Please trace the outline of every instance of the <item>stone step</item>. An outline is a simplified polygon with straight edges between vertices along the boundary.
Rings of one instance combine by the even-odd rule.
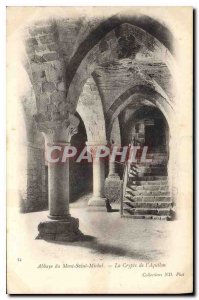
[[[133,197],[133,200],[136,201],[145,201],[143,202],[152,201],[171,201],[171,197],[169,196],[150,196],[140,195],[142,196],[137,196]]]
[[[136,177],[137,179],[138,175],[136,174],[129,174],[128,176],[129,178],[133,178],[134,181]]]
[[[150,215],[165,216],[169,216],[171,208],[157,208],[159,209],[155,208],[132,208],[128,207],[130,208],[125,208],[126,211],[132,215]]]
[[[150,173],[154,172],[156,173],[159,172],[165,172],[168,170],[164,167],[160,168],[160,167],[155,168],[157,167],[149,167],[151,168],[146,168],[142,171],[147,173],[152,172]]]
[[[133,170],[138,171],[139,169],[139,167],[132,165],[130,165],[130,170]]]
[[[162,202],[166,201],[168,201],[166,202],[171,201],[171,196],[145,196],[141,195],[143,196],[133,196],[135,197],[130,196],[126,196],[125,198],[130,201],[135,202],[155,202],[164,201]]]
[[[126,189],[125,197],[135,197],[133,196],[138,195],[139,192],[138,191],[127,188]]]
[[[136,190],[134,191],[130,189],[126,189],[126,195],[129,196],[133,196],[131,197],[138,196],[142,196],[140,195],[147,196],[169,196],[169,192],[168,190],[164,191],[160,190]]]
[[[170,217],[166,216],[149,215],[132,215],[129,213],[124,211],[123,215],[121,216],[124,217],[135,219],[140,219],[155,220],[162,220],[166,221],[170,219]]]
[[[160,169],[165,168],[166,169],[167,168],[167,164],[162,163],[160,164],[155,164],[157,165],[153,164],[149,167],[154,168],[159,168]]]
[[[137,177],[138,175],[138,173],[133,171],[130,171],[129,173],[129,177]]]
[[[129,207],[132,208],[154,208],[152,209],[161,208],[172,208],[173,205],[171,201],[165,202],[134,202],[124,201],[124,204]]]
[[[128,177],[131,178],[137,178],[137,174],[135,174],[129,173]]]
[[[138,185],[140,186],[133,185],[128,183],[127,188],[132,190],[133,191],[146,191],[144,190],[153,191],[169,191],[169,187],[168,184],[162,185]]]
[[[152,175],[156,176],[160,175],[167,176],[167,171],[164,169],[157,169],[153,170],[149,169],[151,170],[147,170],[143,172],[145,176],[149,176],[151,175],[154,176]]]
[[[130,167],[131,170],[135,170],[139,172],[140,171],[156,170],[165,170],[167,169],[166,165],[162,164],[161,165],[157,165],[153,164],[153,165],[140,166],[136,167],[132,165]]]
[[[148,163],[145,163],[145,166],[150,167],[159,165],[163,165],[166,166],[167,164],[167,160],[164,160],[164,158],[160,157],[156,158],[155,161],[152,157],[152,162]]]
[[[141,176],[139,178],[139,174],[138,177],[135,178],[135,182],[136,180],[139,181],[153,181],[162,180],[160,181],[164,180],[167,180],[168,177],[165,175],[149,175],[145,176],[147,175]]]
[[[136,178],[136,181],[135,178],[132,179],[134,180],[129,180],[129,182],[133,185],[148,185],[146,186],[153,185],[163,185],[168,184],[168,183],[167,179],[163,180],[143,180]]]
[[[139,170],[133,167],[132,169],[132,166],[129,170],[129,172],[131,172],[132,174],[132,172],[136,173],[140,171]]]
[[[154,172],[150,173],[145,173],[141,175],[143,176],[142,177],[150,177],[150,176],[153,177],[168,177],[166,172]],[[138,177],[141,177],[140,175],[138,174]]]

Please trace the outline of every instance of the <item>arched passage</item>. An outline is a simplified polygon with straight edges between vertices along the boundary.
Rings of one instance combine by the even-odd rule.
[[[167,122],[162,112],[158,108],[154,106],[150,106],[142,105],[139,109],[134,110],[129,105],[120,115],[121,132],[122,140],[122,145],[128,145],[131,143],[135,145],[139,145],[141,148],[147,145],[148,149],[147,152],[152,158],[152,163],[162,165],[162,170],[163,174],[167,175],[167,167],[169,156],[169,127]]]
[[[70,159],[70,202],[74,202],[84,195],[92,192],[92,163],[87,161],[88,160],[83,160],[80,162],[76,162],[77,157],[86,146],[86,143],[88,139],[86,129],[83,121],[81,117],[78,113],[74,114],[77,116],[80,121],[78,128],[78,131],[76,135],[72,136],[71,141],[71,146],[75,146],[77,150],[77,154],[74,158]]]
[[[106,115],[107,135],[109,137],[114,120],[118,117],[119,118],[122,141],[122,146],[127,145],[133,141],[133,138],[140,138],[139,144],[142,146],[146,145],[149,146],[150,153],[149,158],[153,158],[153,162],[142,166],[136,167],[137,171],[139,170],[141,178],[143,175],[146,180],[151,180],[147,178],[154,178],[159,176],[163,176],[163,180],[168,183],[168,190],[166,194],[170,202],[173,186],[172,179],[174,174],[171,166],[174,164],[174,149],[172,141],[173,132],[172,132],[174,116],[174,111],[172,102],[163,96],[160,92],[148,85],[135,85],[123,93],[110,107]]]
[[[77,107],[77,111],[81,117],[84,123],[87,136],[87,146],[93,148],[94,152],[97,146],[104,146],[107,144],[105,123],[104,112],[101,99],[95,82],[91,76],[85,84],[79,99]],[[104,160],[94,161],[94,156],[92,165],[93,169],[93,195],[89,202],[89,206],[99,206],[105,208],[104,186],[106,167]],[[90,168],[90,165],[87,166]]]
[[[174,112],[171,103],[155,90],[152,87],[144,85],[135,85],[127,90],[117,98],[113,104],[109,109],[106,114],[107,135],[109,138],[111,131],[112,125],[114,121],[118,116],[127,106],[131,104],[134,109],[146,104],[158,107],[162,112],[167,120],[168,123],[172,122],[172,120]]]
[[[127,201],[123,200],[123,205],[122,214],[127,215],[132,215],[135,217],[142,215],[143,218],[158,218],[166,219],[173,218],[173,215],[171,211],[173,205],[168,183],[168,174],[169,148],[169,139],[170,137],[168,124],[162,112],[157,107],[149,105],[140,105],[137,109],[131,105],[127,106],[121,113],[119,117],[121,126],[122,144],[126,145],[130,144],[138,148],[136,157],[138,160],[130,165],[130,175],[127,185],[127,191],[125,195]],[[143,156],[144,148],[148,150],[145,153],[145,158],[143,161]]]

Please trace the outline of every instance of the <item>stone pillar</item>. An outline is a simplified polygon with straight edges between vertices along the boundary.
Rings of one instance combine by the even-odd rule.
[[[48,184],[49,188],[48,190],[49,198],[49,218],[55,220],[61,220],[70,217],[69,208],[69,158],[68,160],[67,158],[65,163],[48,163]],[[70,145],[69,143],[65,143],[59,144],[58,142],[53,144],[53,146],[58,146],[62,147]]]
[[[110,203],[114,202],[118,202],[120,201],[121,191],[122,181],[121,181],[119,176],[116,172],[116,165],[115,160],[113,163],[109,158],[109,172],[108,176],[105,181],[105,195],[107,199],[108,199]],[[112,146],[114,146],[113,144]]]
[[[64,241],[70,242],[79,239],[82,235],[78,228],[79,228],[79,220],[75,218],[71,217],[69,209],[69,162],[67,158],[66,162],[61,162],[61,156],[59,162],[50,162],[48,157],[48,190],[49,212],[48,218],[50,219],[40,223],[38,227],[39,233],[37,239]],[[37,124],[40,131],[43,132],[45,139],[45,145],[47,151],[51,146],[56,146],[63,151],[63,147],[69,144],[71,136],[77,132],[77,127],[80,121],[75,116],[68,114],[67,118],[62,121],[45,121],[37,120]],[[53,150],[52,158],[54,153],[57,158],[61,151]]]
[[[95,154],[97,150],[97,147],[105,144],[107,143],[92,143],[88,142],[86,144],[92,155],[93,161],[93,194],[88,203],[89,209],[90,210],[95,210],[106,211],[106,201],[104,189],[105,189],[105,162],[103,158],[99,160],[95,159]]]

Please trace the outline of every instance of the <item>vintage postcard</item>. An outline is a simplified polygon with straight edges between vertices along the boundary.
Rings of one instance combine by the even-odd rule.
[[[189,7],[7,7],[7,294],[180,294],[193,292],[193,165],[192,159],[193,69],[193,9]]]

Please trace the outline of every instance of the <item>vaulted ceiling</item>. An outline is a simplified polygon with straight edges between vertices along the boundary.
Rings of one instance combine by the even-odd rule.
[[[156,105],[158,97],[171,106],[175,95],[174,79],[172,75],[173,51],[173,37],[167,28],[155,20],[143,15],[129,16],[116,15],[106,20],[102,18],[89,18],[81,17],[77,19],[62,19],[50,20],[46,24],[36,23],[28,30],[29,37],[26,43],[28,58],[28,70],[36,95],[38,110],[48,121],[65,117],[65,111],[75,112],[79,100],[81,103],[82,92],[86,99],[86,90],[95,91],[97,87],[101,100],[105,120],[111,119],[115,112],[125,108],[124,103],[126,99],[132,107],[139,108],[145,100],[145,105]],[[88,98],[92,98],[89,93]]]

